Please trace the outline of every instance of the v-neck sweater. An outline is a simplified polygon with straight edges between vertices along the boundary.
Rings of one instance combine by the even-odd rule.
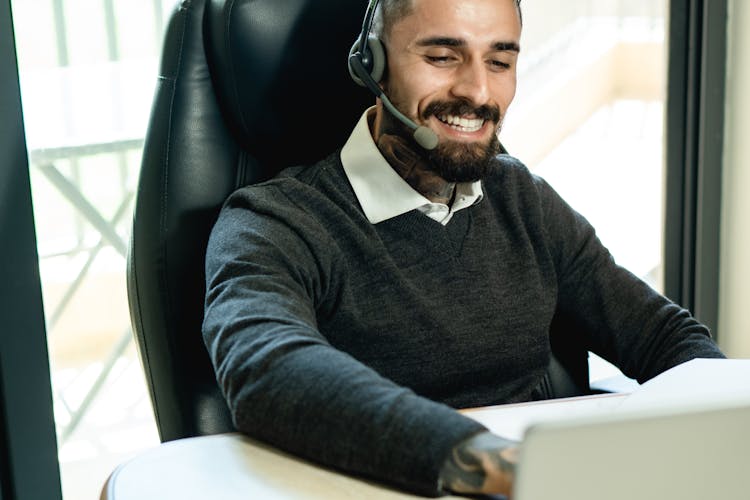
[[[461,211],[445,226],[414,210],[374,225],[367,220],[345,175],[337,152],[316,165],[289,169],[268,182],[240,189],[227,200],[214,229],[207,250],[204,337],[237,429],[296,454],[342,470],[387,482],[424,494],[439,494],[438,474],[453,445],[485,428],[454,409],[531,400],[550,360],[549,330],[554,314],[561,311],[574,316],[587,332],[586,347],[618,365],[626,375],[644,381],[671,367],[695,357],[721,357],[706,328],[685,311],[616,264],[587,221],[567,205],[547,183],[510,156],[498,156],[491,175],[483,181],[484,201]]]

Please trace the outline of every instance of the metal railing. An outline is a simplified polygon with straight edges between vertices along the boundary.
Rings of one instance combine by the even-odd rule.
[[[23,89],[25,79],[31,81],[23,93],[27,132],[31,149],[29,153],[32,178],[40,251],[40,265],[44,270],[46,261],[77,259],[75,269],[54,302],[46,304],[46,318],[48,337],[57,343],[76,342],[76,332],[64,327],[61,320],[74,306],[77,295],[96,272],[95,263],[105,249],[111,249],[119,257],[123,276],[135,188],[128,181],[137,171],[146,125],[145,120],[140,129],[118,122],[122,116],[99,116],[85,132],[75,126],[76,114],[83,111],[73,103],[66,100],[76,82],[73,77],[82,65],[87,78],[94,64],[117,65],[129,55],[123,53],[123,37],[132,37],[151,19],[154,43],[150,50],[151,61],[143,60],[145,73],[158,57],[167,12],[178,0],[135,0],[126,4],[112,0],[101,0],[99,11],[65,0],[51,0],[51,10],[34,12],[25,0],[14,0],[13,6]],[[65,414],[56,416],[59,442],[61,448],[76,430],[99,395],[115,365],[134,340],[128,323],[105,327],[118,329],[122,332],[94,362],[100,367],[95,379],[53,386],[56,412]],[[107,172],[107,192],[120,199],[111,201],[116,208],[109,214],[86,194],[86,174],[79,164],[84,161],[96,161],[100,169]],[[45,218],[51,211],[65,211],[71,237],[59,242],[49,242],[54,237],[43,232]],[[81,36],[90,36],[85,43],[105,47],[106,59],[78,64],[81,58],[72,48],[80,45]],[[141,106],[145,110],[139,115],[146,116],[150,98],[137,103],[121,103],[123,86],[111,78],[103,78],[101,86],[108,87],[111,101],[121,106]],[[91,16],[99,13],[89,22],[105,28],[85,35],[69,27],[74,17]],[[128,26],[118,22],[118,10],[124,6],[137,12],[144,25]],[[53,32],[41,40],[26,34],[38,31],[38,26],[25,26],[24,21],[33,17],[34,22],[52,27]],[[34,85],[41,75],[59,75],[60,90],[49,84],[42,93]],[[51,201],[35,192],[49,192],[51,187],[66,205],[50,206]],[[61,125],[52,138],[44,136],[45,122],[57,120]],[[34,104],[51,100],[59,104],[39,112]],[[109,128],[108,140],[102,141],[101,128]],[[55,54],[53,61],[36,57],[40,54]],[[79,386],[84,383],[88,386],[81,398]],[[131,58],[125,72],[136,64]],[[28,46],[45,42],[48,47]],[[87,111],[96,117],[97,109]],[[145,76],[154,83],[155,76]],[[32,138],[37,129],[43,132]],[[77,37],[78,45],[72,42]]]
[[[40,259],[84,254],[86,258],[66,287],[57,302],[46,310],[48,335],[53,336],[66,333],[58,331],[57,327],[60,319],[74,300],[85,281],[92,274],[92,267],[101,251],[107,247],[112,248],[122,260],[122,269],[124,274],[128,235],[118,228],[132,216],[133,190],[120,180],[120,199],[113,215],[107,217],[86,197],[79,185],[61,172],[55,162],[74,161],[87,156],[106,154],[110,156],[110,164],[126,164],[128,153],[139,153],[144,141],[136,139],[103,144],[90,144],[78,147],[66,147],[29,152],[31,168],[41,173],[45,180],[61,194],[81,222],[76,224],[79,234],[76,240],[78,244],[64,251],[48,255],[40,255]],[[67,421],[64,425],[58,425],[58,435],[61,446],[72,435],[99,394],[117,361],[121,358],[134,339],[128,325],[122,325],[123,332],[110,348],[98,375],[90,385],[83,398],[76,404],[69,403],[66,394],[66,387],[53,387],[56,402],[61,404],[55,409],[67,411],[66,419],[59,416],[58,421]],[[92,245],[84,245],[84,234],[87,230],[97,232],[98,240]]]

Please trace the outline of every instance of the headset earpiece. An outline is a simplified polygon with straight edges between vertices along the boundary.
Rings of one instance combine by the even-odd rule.
[[[349,53],[350,57],[353,56],[358,58],[372,79],[376,82],[380,82],[384,74],[386,63],[386,57],[384,48],[380,40],[375,35],[369,35],[367,41],[367,48],[364,53],[360,53],[360,38],[355,42]],[[357,70],[349,61],[348,66],[349,72],[353,80],[360,86],[367,86],[364,80],[366,76],[358,74]]]
[[[378,4],[378,0],[370,0],[369,6],[363,22],[362,32],[350,50],[348,60],[348,70],[353,80],[358,84],[369,89],[380,101],[385,109],[406,126],[412,130],[414,139],[423,149],[432,150],[438,145],[438,137],[429,127],[419,125],[401,112],[392,104],[379,85],[383,77],[386,65],[386,55],[383,45],[379,39],[371,33],[374,15]]]

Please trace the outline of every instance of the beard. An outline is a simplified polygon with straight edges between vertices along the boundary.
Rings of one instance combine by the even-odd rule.
[[[495,124],[495,131],[487,141],[483,142],[467,143],[440,138],[437,147],[432,150],[426,150],[417,144],[413,139],[413,131],[386,111],[384,118],[385,129],[394,129],[397,134],[409,139],[415,150],[429,162],[429,168],[446,181],[451,182],[472,182],[481,180],[487,177],[491,171],[494,159],[502,150],[498,137],[498,133],[502,123],[502,115],[498,107],[485,105],[476,107],[465,101],[456,100],[454,101],[436,101],[429,104],[421,114],[420,119],[425,120],[431,116],[454,115],[460,116],[470,114]],[[397,109],[402,109],[396,104]]]

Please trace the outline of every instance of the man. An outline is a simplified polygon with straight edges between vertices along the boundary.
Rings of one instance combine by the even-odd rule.
[[[343,148],[315,165],[289,169],[271,181],[239,190],[227,201],[210,239],[206,265],[207,289],[204,336],[237,428],[289,451],[339,469],[385,481],[419,493],[435,495],[445,491],[511,494],[517,447],[453,409],[531,400],[541,397],[540,386],[550,359],[549,328],[556,313],[574,316],[587,333],[586,347],[615,362],[626,374],[642,381],[693,357],[721,357],[704,326],[616,264],[588,224],[543,181],[500,150],[497,133],[515,92],[521,29],[520,5],[514,0],[384,0],[378,31],[387,56],[387,69],[379,84],[398,110],[436,135],[438,146],[429,150],[415,143],[410,129],[379,101],[362,118]]]

